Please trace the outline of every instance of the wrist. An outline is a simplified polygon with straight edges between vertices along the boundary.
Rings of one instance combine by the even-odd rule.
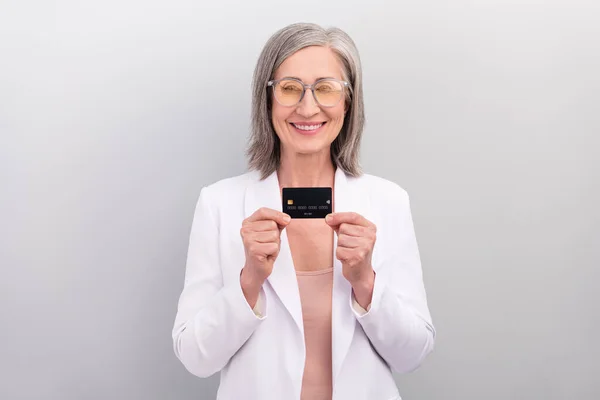
[[[354,296],[359,305],[366,310],[370,304],[372,299],[374,287],[375,273],[372,269],[370,273],[362,279],[352,283],[352,287],[354,294]]]
[[[253,269],[245,265],[242,269],[240,275],[240,279],[243,285],[249,288],[255,288],[260,289],[265,279],[261,277],[253,271]]]
[[[240,277],[240,282],[243,294],[251,308],[254,308],[258,299],[259,293],[261,289],[262,285],[264,281],[251,272],[246,266],[241,270]]]

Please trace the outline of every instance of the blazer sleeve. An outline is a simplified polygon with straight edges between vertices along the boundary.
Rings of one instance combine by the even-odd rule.
[[[367,312],[359,312],[353,307],[353,312],[375,349],[394,371],[401,373],[410,372],[418,368],[427,355],[433,350],[436,333],[431,318],[427,303],[418,248],[413,225],[408,194],[398,186],[392,198],[394,204],[385,206],[384,210],[390,210],[390,215],[385,215],[385,225],[376,233],[382,242],[380,257],[376,271],[373,296]]]
[[[201,191],[197,203],[190,233],[185,275],[184,286],[179,299],[177,312],[172,333],[175,354],[189,372],[200,377],[207,377],[221,370],[229,360],[246,341],[265,317],[253,311],[244,297],[239,280],[224,286],[219,253],[219,227],[209,199],[210,187],[204,187]]]

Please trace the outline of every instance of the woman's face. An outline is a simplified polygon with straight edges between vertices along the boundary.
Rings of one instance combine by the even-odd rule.
[[[272,97],[272,123],[282,145],[282,156],[287,157],[292,153],[309,154],[328,152],[331,144],[340,132],[343,124],[346,104],[345,97],[336,105],[332,107],[323,107],[316,102],[311,90],[307,89],[302,101],[294,106],[282,106]],[[329,48],[318,46],[311,46],[298,51],[286,59],[277,70],[274,77],[275,80],[291,77],[297,78],[306,84],[312,84],[320,78],[334,78],[342,81],[342,67],[336,55]]]

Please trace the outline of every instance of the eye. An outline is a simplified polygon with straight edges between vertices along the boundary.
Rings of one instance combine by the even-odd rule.
[[[315,89],[318,92],[322,94],[337,93],[341,92],[342,91],[342,87],[341,86],[338,82],[334,81],[325,81],[318,83]]]
[[[280,83],[280,90],[285,93],[296,93],[302,91],[302,87],[295,82],[284,82]]]
[[[315,89],[318,90],[320,92],[326,92],[335,91],[335,88],[328,84],[321,84]]]
[[[297,91],[301,90],[299,88],[293,85],[283,86],[282,89],[284,91],[288,91],[290,92]]]

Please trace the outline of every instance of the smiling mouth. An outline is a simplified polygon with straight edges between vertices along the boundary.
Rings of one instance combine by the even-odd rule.
[[[323,123],[307,124],[303,124],[289,123],[297,129],[303,131],[312,132],[310,131],[315,131],[322,127],[327,122],[321,122]]]

